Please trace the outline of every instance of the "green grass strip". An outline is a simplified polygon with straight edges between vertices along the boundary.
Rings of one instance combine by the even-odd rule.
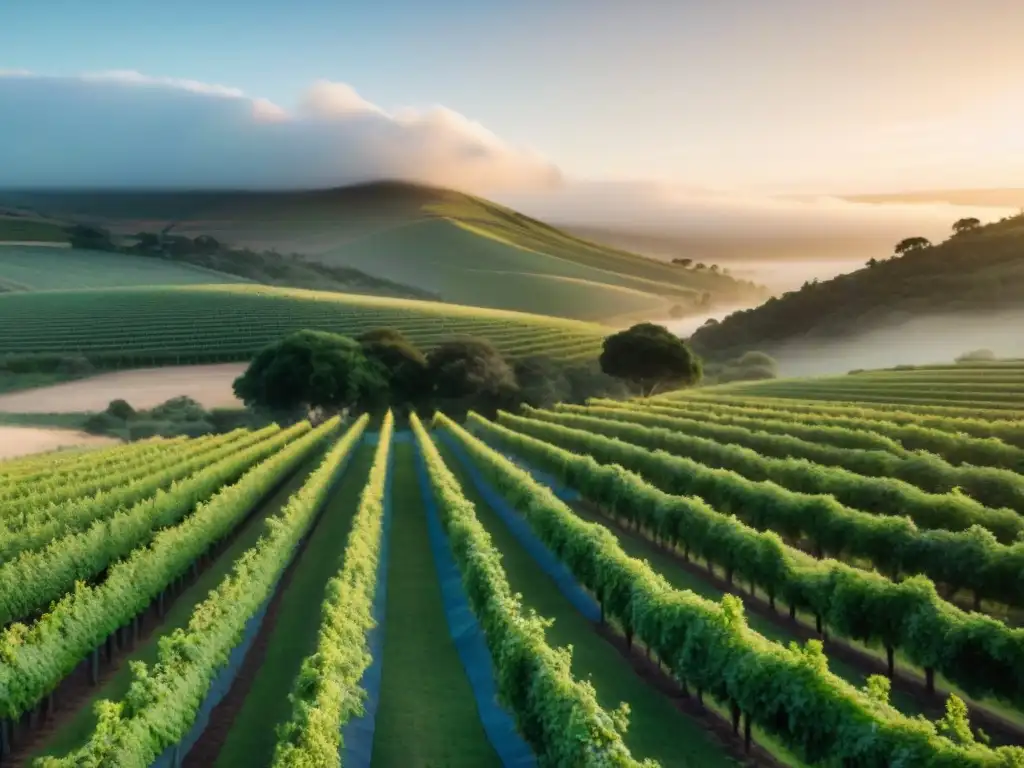
[[[280,730],[272,764],[281,768],[328,768],[341,766],[341,727],[352,717],[362,713],[364,693],[358,684],[371,661],[366,635],[375,623],[372,616],[383,527],[384,501],[394,421],[390,410],[384,418],[368,479],[361,494],[344,551],[340,572],[327,583],[327,599],[323,602],[318,633],[313,625],[309,634],[316,637],[315,652],[302,661],[290,700],[292,715]],[[218,761],[218,765],[240,765],[264,764],[261,753],[251,751],[251,736],[246,733],[237,756],[243,759],[239,763]],[[300,629],[289,623],[286,631],[293,633]]]
[[[380,700],[376,718],[372,756],[372,768],[498,768],[501,764],[479,720],[475,699],[448,629],[428,532],[427,521],[417,477],[415,447],[409,442],[396,442],[389,552],[388,591]]]

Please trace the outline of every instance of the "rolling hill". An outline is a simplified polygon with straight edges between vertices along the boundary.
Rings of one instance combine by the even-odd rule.
[[[356,268],[378,277],[415,286],[450,302],[592,320],[607,320],[629,316],[660,316],[677,304],[682,310],[707,311],[707,304],[733,304],[761,299],[764,293],[753,284],[706,271],[699,272],[582,239],[485,200],[458,192],[398,182],[377,182],[339,189],[303,192],[8,192],[0,194],[0,206],[24,216],[39,215],[98,224],[120,234],[165,230],[184,235],[208,235],[233,245],[298,253],[329,266]]]
[[[726,356],[753,349],[772,351],[797,344],[827,344],[873,333],[893,334],[901,327],[942,317],[948,358],[965,350],[956,347],[957,318],[977,324],[998,313],[1018,312],[1024,305],[1024,214],[951,237],[947,241],[877,263],[827,281],[806,283],[799,291],[792,291],[755,308],[734,313],[718,323],[707,324],[692,335],[694,346],[711,357]],[[895,336],[879,341],[894,344]],[[844,369],[864,364],[851,362]],[[997,331],[995,322],[991,327],[993,338]]]

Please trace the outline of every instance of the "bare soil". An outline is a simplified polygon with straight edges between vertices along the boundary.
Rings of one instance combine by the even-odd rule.
[[[63,448],[85,446],[98,447],[120,443],[115,437],[97,436],[74,430],[12,426],[0,426],[0,460]]]
[[[217,364],[197,366],[181,366],[121,371],[103,374],[88,378],[30,390],[0,395],[0,411],[18,413],[65,413],[96,412],[104,410],[112,399],[124,399],[137,409],[147,409],[179,396],[187,396],[207,407],[236,407],[241,405],[232,391],[232,382],[245,371],[245,364]]]

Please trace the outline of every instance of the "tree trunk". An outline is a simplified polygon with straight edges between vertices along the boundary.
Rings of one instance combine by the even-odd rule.
[[[90,655],[90,684],[95,686],[98,682],[99,660],[99,655],[100,653],[99,648],[94,648]]]
[[[925,667],[926,683],[926,691],[930,694],[935,694],[934,679],[934,675],[935,671],[933,667]]]
[[[732,729],[734,735],[738,736],[741,716],[741,710],[737,703],[731,702]]]
[[[774,594],[769,594],[769,606],[773,612],[776,612],[776,607]]]
[[[749,753],[751,748],[751,732],[752,728],[751,723],[751,718],[749,714],[746,714],[744,718],[744,748],[746,753]]]
[[[892,645],[887,645],[886,650],[888,673],[888,677],[893,680],[894,677],[894,649]]]
[[[980,592],[977,590],[975,590],[973,600],[973,610],[977,612],[981,612],[982,598]]]
[[[796,617],[797,609],[795,603],[791,603],[789,607],[789,616],[791,621],[796,622]]]

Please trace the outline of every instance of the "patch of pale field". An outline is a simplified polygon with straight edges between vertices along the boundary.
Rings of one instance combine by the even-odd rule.
[[[18,457],[25,455],[73,447],[100,447],[115,444],[121,441],[112,437],[91,435],[80,431],[47,428],[0,426],[0,460]]]
[[[0,411],[11,413],[65,413],[96,412],[104,410],[111,400],[124,399],[137,410],[151,408],[175,397],[188,396],[207,408],[241,406],[232,389],[233,381],[245,371],[245,363],[128,370],[104,374],[88,378],[30,390],[0,395]]]

